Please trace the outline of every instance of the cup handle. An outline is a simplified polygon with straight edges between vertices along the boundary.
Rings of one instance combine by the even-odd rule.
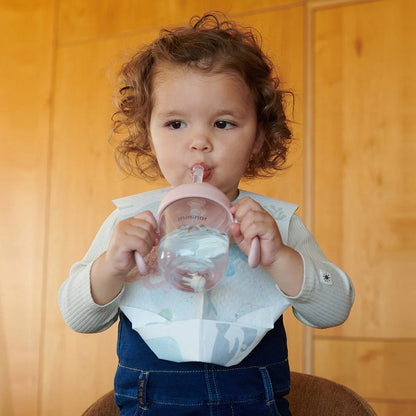
[[[147,266],[143,258],[139,252],[135,251],[134,254],[135,261],[138,269],[141,275],[146,275],[148,271],[147,270]]]
[[[259,239],[257,236],[252,240],[248,258],[248,263],[251,268],[255,268],[259,265],[260,261],[260,244]]]

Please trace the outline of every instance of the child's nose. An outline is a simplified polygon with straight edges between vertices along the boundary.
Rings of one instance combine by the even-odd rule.
[[[208,136],[206,135],[197,135],[192,138],[190,145],[190,149],[193,150],[202,151],[206,152],[212,150],[212,145],[210,140]]]

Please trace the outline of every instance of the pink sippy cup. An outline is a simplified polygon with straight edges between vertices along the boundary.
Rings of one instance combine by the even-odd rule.
[[[180,185],[171,189],[162,200],[157,215],[157,219],[160,238],[160,244],[158,250],[158,266],[163,276],[177,289],[190,292],[202,292],[212,288],[223,278],[228,266],[229,241],[233,217],[229,209],[230,203],[226,195],[217,188],[207,183],[202,183],[203,167],[197,164],[193,170],[194,183]],[[259,241],[257,237],[253,241],[248,260],[251,267],[257,267],[259,260]],[[145,271],[145,265],[140,255],[136,252],[136,261],[140,272]]]

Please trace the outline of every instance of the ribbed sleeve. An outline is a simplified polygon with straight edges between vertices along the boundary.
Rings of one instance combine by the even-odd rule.
[[[300,293],[295,297],[286,296],[292,305],[294,314],[300,321],[310,326],[318,328],[325,328],[342,324],[347,318],[354,300],[354,288],[349,278],[344,271],[329,261],[325,257],[317,243],[298,216],[294,215],[291,220],[289,227],[288,245],[299,252],[302,257],[304,266],[304,282]]]

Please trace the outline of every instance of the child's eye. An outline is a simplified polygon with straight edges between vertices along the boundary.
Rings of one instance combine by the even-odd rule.
[[[216,128],[221,129],[229,129],[236,126],[232,123],[227,121],[221,120],[219,120],[214,123],[214,124]]]
[[[179,120],[175,120],[167,123],[167,126],[173,129],[180,129],[184,127],[185,125],[185,123]]]

